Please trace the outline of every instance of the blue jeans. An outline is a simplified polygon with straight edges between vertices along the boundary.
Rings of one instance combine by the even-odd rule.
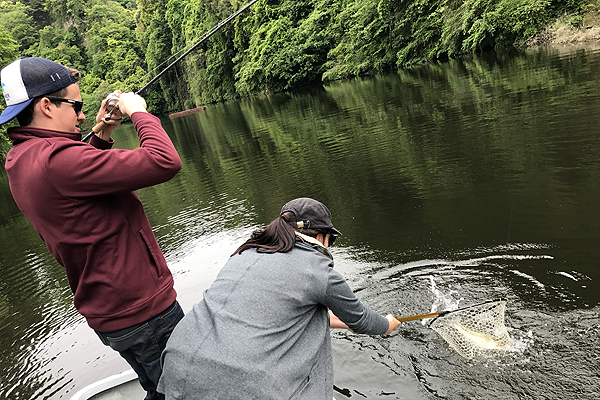
[[[124,329],[112,332],[96,332],[104,344],[119,352],[122,357],[126,360],[137,374],[141,385],[147,393],[145,400],[163,400],[165,396],[155,390],[162,371],[160,356],[166,345],[168,339],[177,323],[183,318],[184,314],[182,309],[177,301],[176,301],[164,311],[147,321]]]

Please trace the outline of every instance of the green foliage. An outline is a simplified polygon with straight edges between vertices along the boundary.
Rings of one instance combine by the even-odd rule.
[[[18,58],[18,46],[14,39],[0,26],[0,70],[13,61]],[[4,159],[6,152],[10,149],[11,145],[6,135],[6,126],[0,126],[0,159]],[[0,103],[0,114],[5,108],[4,97],[1,98],[3,99]]]
[[[53,22],[45,6],[45,0],[24,0],[24,4],[26,4],[28,8],[27,13],[32,19],[34,25],[33,25],[36,30],[39,30],[45,26],[53,23]]]
[[[0,27],[2,27],[11,34],[12,38],[19,44],[19,50],[24,51],[34,44],[38,39],[37,28],[33,19],[31,16],[32,10],[23,4],[18,2],[15,3],[7,1],[2,1],[0,4]]]
[[[145,30],[150,24],[151,19],[154,12],[158,7],[162,3],[157,3],[156,1],[150,0],[136,0],[137,7],[136,18],[138,24],[142,30]]]
[[[39,41],[28,49],[25,53],[29,56],[41,57],[53,60],[62,64],[79,69],[84,69],[84,60],[80,49],[77,44],[76,33],[72,30],[64,30],[56,28],[52,26],[45,26],[39,33]]]
[[[288,18],[283,17],[271,21],[259,27],[257,31],[251,38],[249,47],[247,51],[248,57],[247,61],[241,65],[240,70],[236,77],[238,81],[238,90],[243,93],[251,93],[269,89],[277,91],[286,89],[286,74],[294,62],[293,55],[294,48],[286,45],[293,37],[294,23]]]
[[[243,32],[236,32],[235,42],[240,55],[236,58],[236,88],[240,94],[249,94],[261,91],[281,91],[320,80],[329,50],[334,46],[335,38],[328,27],[339,9],[339,3],[332,1],[305,1],[283,1],[277,5],[260,4],[254,11],[254,18],[248,18],[245,23],[260,22],[256,27],[245,28]],[[268,15],[272,18],[262,19],[263,15]],[[243,35],[249,35],[246,39]]]
[[[323,80],[333,80],[351,76],[357,76],[366,72],[385,69],[394,64],[395,59],[387,40],[389,36],[388,25],[382,23],[387,19],[389,23],[393,22],[393,14],[389,13],[392,9],[390,4],[379,4],[374,1],[349,1],[341,11],[335,17],[332,28],[338,38],[336,47],[329,52],[327,61],[325,65],[326,70],[323,76]]]
[[[564,2],[565,7],[556,7],[556,3],[549,0],[467,0],[460,2],[453,0],[418,0],[411,2],[390,0],[389,10],[395,10],[396,18],[393,35],[401,40],[396,60],[398,66],[436,59],[443,59],[473,52],[491,50],[499,51],[522,46],[525,41],[538,33],[553,20],[566,11],[582,12]],[[572,0],[571,4],[584,4]]]
[[[127,80],[143,63],[135,29],[134,12],[126,9],[114,0],[96,3],[87,13],[87,17],[90,28],[87,35],[88,41],[86,48],[86,57],[91,61],[87,71],[94,75],[112,83]]]
[[[368,74],[434,60],[443,60],[474,52],[504,50],[519,47],[559,18],[578,25],[589,6],[584,0],[260,0],[217,32],[156,81],[143,94],[152,112],[160,114],[255,94],[284,91],[307,84]],[[79,85],[90,107],[97,107],[104,96],[113,89],[138,90],[221,22],[245,4],[245,0],[0,0],[0,52],[2,57],[15,58],[20,55],[45,57],[79,69],[84,77]]]
[[[45,0],[45,9],[49,14],[52,20],[59,25],[80,24],[84,19],[85,11],[88,1],[84,0]]]
[[[502,0],[498,2],[487,0],[467,0],[458,8],[449,12],[449,18],[445,21],[442,31],[442,41],[448,49],[449,55],[453,55],[491,48],[499,50],[521,45],[526,39],[535,35],[551,20],[551,0]]]
[[[1,128],[0,126],[0,160],[4,160],[6,155],[10,149],[12,145],[11,145],[10,141],[6,135],[6,127],[2,126]],[[0,107],[1,110],[3,108],[1,107]]]
[[[172,51],[173,45],[170,27],[165,21],[166,17],[165,12],[166,1],[161,1],[152,16],[146,34],[149,40],[146,50],[145,58],[146,64],[150,73],[149,79],[156,74],[162,71],[167,64],[163,62],[169,58]],[[177,69],[170,71],[156,83],[152,91],[153,93],[147,101],[151,109],[165,111],[173,110],[179,108],[179,98],[177,89],[179,86],[177,73]],[[160,91],[155,92],[156,88]]]
[[[15,40],[11,37],[9,33],[0,27],[0,69],[4,67],[13,61],[18,58],[18,46]]]

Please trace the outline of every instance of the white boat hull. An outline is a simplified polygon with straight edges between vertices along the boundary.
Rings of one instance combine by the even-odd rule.
[[[85,387],[74,395],[70,400],[139,400],[144,398],[146,393],[140,385],[137,379],[137,374],[131,369],[119,374],[103,379]]]
[[[144,398],[146,393],[142,388],[137,380],[137,375],[132,369],[104,379],[87,386],[76,393],[70,400],[139,400]]]

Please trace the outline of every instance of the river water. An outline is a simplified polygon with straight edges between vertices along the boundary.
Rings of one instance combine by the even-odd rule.
[[[600,325],[599,319],[600,245],[600,52],[593,48],[561,49],[552,48],[502,56],[489,55],[417,67],[400,72],[208,107],[205,112],[162,122],[183,158],[183,169],[172,181],[138,192],[176,280],[179,299],[186,311],[199,301],[230,253],[254,230],[276,218],[282,204],[295,197],[311,196],[330,206],[335,226],[345,234],[332,249],[337,269],[343,273],[360,298],[382,314],[409,315],[466,306],[498,298],[507,299],[505,323],[512,340],[506,350],[483,352],[468,360],[458,355],[426,322],[406,322],[392,336],[374,337],[334,331],[335,399],[600,399]],[[101,343],[72,305],[72,297],[62,268],[55,262],[11,198],[5,171],[0,171],[0,399],[66,399],[91,382],[127,369],[125,362]],[[137,140],[131,125],[124,125],[115,132],[119,147],[134,148]]]

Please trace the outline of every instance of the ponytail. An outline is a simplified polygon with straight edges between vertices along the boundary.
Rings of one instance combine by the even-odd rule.
[[[296,239],[295,230],[292,225],[296,225],[296,219],[293,213],[287,212],[270,223],[265,229],[254,231],[249,239],[238,248],[232,255],[240,254],[245,250],[251,248],[256,248],[258,252],[271,253],[280,252],[284,253],[290,251],[293,247]]]

